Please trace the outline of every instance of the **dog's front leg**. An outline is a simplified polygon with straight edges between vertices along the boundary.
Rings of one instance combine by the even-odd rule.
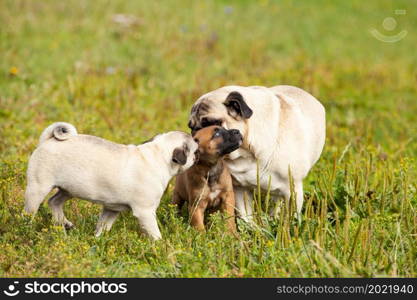
[[[238,214],[244,221],[248,222],[252,222],[253,219],[252,214],[252,196],[249,190],[246,189],[241,187],[234,187],[235,199],[236,205],[236,209]]]
[[[227,193],[226,191],[222,197],[222,200],[220,209],[222,213],[225,213],[227,218],[226,222],[229,232],[235,232],[236,230],[235,215],[235,201],[234,192],[232,191],[228,191]]]
[[[295,213],[296,217],[300,219],[304,200],[303,193],[303,185],[302,180],[297,180],[299,181],[294,181],[294,202],[290,203],[292,193],[290,184],[284,185],[280,188],[278,193],[276,194],[274,207],[271,207],[270,211],[270,215],[277,218],[281,213],[281,206],[286,205],[291,206],[295,204],[295,206],[290,209]]]
[[[295,183],[296,202],[296,207],[297,217],[300,218],[301,218],[301,213],[303,205],[304,200],[303,191],[303,185],[302,180],[299,181]]]
[[[181,210],[185,202],[185,200],[180,196],[178,192],[174,191],[173,197],[172,200],[172,204],[177,206],[178,211],[181,212]]]
[[[143,208],[136,206],[131,208],[134,216],[137,218],[140,225],[141,229],[143,232],[154,240],[157,240],[162,238],[157,222],[156,215],[156,210],[152,208]]]
[[[199,231],[205,232],[204,219],[205,205],[201,204],[196,206],[195,202],[194,204],[189,204],[189,210],[188,208],[190,221],[191,226],[195,228]]]

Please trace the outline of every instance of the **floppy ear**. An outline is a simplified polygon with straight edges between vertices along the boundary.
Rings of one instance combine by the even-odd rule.
[[[188,122],[188,126],[191,130],[191,135],[194,136],[196,132],[200,129],[202,128],[197,126],[196,126],[194,121],[191,120]]]
[[[253,112],[246,103],[242,95],[238,92],[234,91],[229,94],[226,99],[224,103],[228,110],[229,114],[233,117],[239,116],[245,119],[247,119],[251,117],[253,113]]]
[[[185,149],[181,148],[175,148],[173,152],[172,160],[173,162],[181,165],[185,165],[187,160],[186,153],[185,154]]]

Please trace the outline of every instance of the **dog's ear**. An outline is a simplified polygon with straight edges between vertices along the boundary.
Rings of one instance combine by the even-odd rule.
[[[229,114],[233,117],[237,118],[235,117],[239,116],[242,118],[247,119],[251,117],[253,113],[251,109],[246,103],[242,95],[238,92],[234,91],[229,94],[226,99],[224,103],[224,105],[227,107]]]
[[[187,125],[188,125],[189,129],[193,130],[193,129],[195,126],[195,122],[194,121],[190,119]]]
[[[173,152],[172,159],[173,162],[178,164],[181,165],[185,165],[187,160],[186,153],[184,148],[175,148]]]
[[[197,126],[196,127],[196,122],[190,119],[189,123],[188,121],[188,126],[191,130],[191,135],[194,136],[196,132],[200,129],[202,128]]]
[[[197,131],[201,129],[201,127],[195,127],[191,130],[191,134],[193,138],[197,132]]]

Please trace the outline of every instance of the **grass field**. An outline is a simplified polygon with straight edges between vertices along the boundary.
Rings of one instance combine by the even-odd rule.
[[[93,277],[342,277],[417,276],[417,143],[417,54],[417,14],[414,1],[74,1],[37,1],[1,0],[0,5],[0,246],[0,276]],[[322,157],[305,180],[305,203],[301,223],[284,215],[277,219],[269,218],[260,205],[256,206],[255,228],[239,222],[239,237],[226,236],[221,216],[213,215],[208,233],[201,235],[187,225],[187,216],[180,218],[169,204],[173,187],[169,185],[158,210],[158,218],[164,240],[151,242],[139,234],[137,222],[130,213],[124,213],[116,222],[111,232],[97,239],[93,235],[100,207],[84,201],[68,201],[65,210],[68,217],[77,227],[67,232],[52,224],[50,209],[44,203],[34,220],[22,214],[27,161],[45,127],[55,121],[65,121],[75,124],[79,132],[96,135],[121,143],[139,143],[160,132],[179,129],[185,131],[190,107],[201,94],[228,84],[263,85],[291,84],[305,89],[322,101],[327,111],[327,141]],[[395,43],[384,43],[371,35],[372,27],[389,36],[406,29],[406,37]],[[382,21],[393,16],[398,23],[394,31],[384,29]],[[114,14],[134,15],[131,19],[120,21]],[[395,9],[407,10],[405,15],[395,15]],[[255,191],[258,202],[264,197]]]

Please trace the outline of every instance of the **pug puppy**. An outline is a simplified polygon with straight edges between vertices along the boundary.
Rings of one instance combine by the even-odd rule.
[[[191,225],[201,231],[205,231],[204,220],[204,215],[207,208],[213,212],[219,210],[227,215],[227,226],[229,231],[233,233],[236,229],[235,220],[235,200],[231,176],[228,168],[223,159],[224,156],[238,149],[242,142],[242,136],[238,130],[227,130],[219,126],[210,126],[195,132],[193,138],[198,144],[198,151],[199,157],[198,162],[182,174],[177,175],[173,197],[173,204],[177,205],[179,209],[187,202]]]
[[[43,131],[38,146],[30,157],[27,173],[27,186],[25,194],[25,209],[27,213],[35,214],[47,194],[54,188],[58,189],[57,193],[48,200],[54,221],[69,228],[74,225],[66,219],[63,209],[65,201],[74,197],[85,199],[103,206],[96,230],[96,237],[104,231],[109,231],[120,211],[131,209],[134,215],[138,220],[143,231],[153,239],[161,239],[161,234],[157,224],[156,213],[160,200],[168,183],[172,177],[186,170],[195,163],[198,146],[191,136],[183,132],[173,131],[155,136],[152,140],[140,145],[127,145],[117,144],[94,136],[79,134],[73,125],[67,123],[59,122],[51,125]]]
[[[288,201],[290,197],[290,178],[293,178],[297,213],[301,212],[303,201],[303,180],[321,155],[325,140],[325,110],[322,104],[315,98],[304,90],[291,86],[282,85],[270,88],[255,86],[246,87],[240,86],[226,86],[210,92],[200,97],[193,106],[190,115],[188,124],[193,132],[207,126],[218,125],[228,129],[238,129],[243,137],[243,144],[239,149],[228,155],[225,159],[232,175],[235,192],[237,211],[244,220],[250,221],[252,213],[252,191],[257,185],[257,173],[259,168],[259,181],[261,189],[265,191],[269,188],[274,199],[282,197]]]

